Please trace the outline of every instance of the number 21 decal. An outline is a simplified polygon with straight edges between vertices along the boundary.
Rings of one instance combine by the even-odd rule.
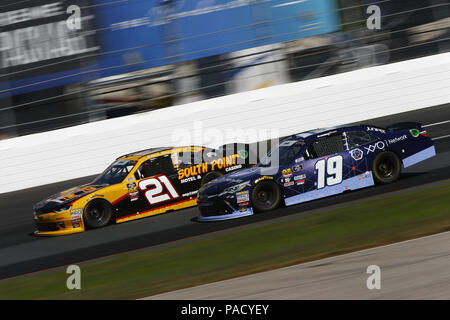
[[[340,155],[338,156],[331,157],[326,160],[322,159],[316,162],[315,167],[317,171],[317,189],[325,188],[325,184],[329,186],[341,183],[342,181],[342,175],[343,159]],[[328,177],[325,176],[327,172]]]
[[[175,199],[180,197],[176,190],[173,186],[170,181],[165,175],[161,175],[156,177],[140,181],[139,184],[139,188],[144,191],[145,189],[145,196],[150,204],[151,205],[173,199]],[[167,191],[164,191],[163,185],[164,186]]]

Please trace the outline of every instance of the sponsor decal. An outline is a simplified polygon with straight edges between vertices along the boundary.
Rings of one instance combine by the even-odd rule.
[[[292,167],[292,170],[295,172],[302,171],[304,169],[303,166],[304,165],[296,165]]]
[[[304,157],[299,157],[301,158],[295,159],[295,163],[297,163],[303,161],[304,161]]]
[[[189,197],[193,196],[197,194],[197,191],[190,191],[192,192],[187,192],[189,193],[182,194],[182,197]]]
[[[285,179],[284,177],[284,182],[286,182],[286,183],[291,181],[291,177],[286,177]]]
[[[306,180],[304,179],[299,179],[301,180],[297,180],[296,183],[298,185],[303,185],[304,184]]]
[[[409,130],[409,131],[412,137],[416,138],[417,137],[420,135],[420,131],[417,129],[413,129]]]
[[[127,184],[128,191],[131,192],[137,191],[137,185],[134,181],[133,183]]]
[[[273,180],[273,177],[271,176],[265,176],[261,177],[255,180],[255,184],[263,180]]]
[[[198,175],[206,173],[209,171],[208,164],[206,163],[202,163],[197,165],[185,168],[186,169],[180,169],[178,172],[178,179],[184,181],[182,180],[186,180],[186,178],[193,177],[195,181],[195,176]]]
[[[211,164],[211,170],[213,171],[218,169],[218,170],[235,165],[236,165],[236,161],[239,156],[238,154],[232,154],[234,155],[227,156],[211,161],[210,166]]]
[[[284,182],[284,187],[288,187],[294,185],[294,181],[289,182],[285,183]]]
[[[130,199],[130,201],[134,201],[138,200],[139,196],[139,193],[137,185],[134,181],[133,183],[131,183],[127,184],[128,191]]]
[[[366,150],[368,155],[369,154],[374,152],[378,149],[379,150],[384,150],[385,148],[385,143],[382,141],[378,141],[378,142],[372,145],[367,146],[369,147],[364,147]]]
[[[231,167],[225,168],[226,173],[227,172],[228,172],[242,168],[242,165],[236,165]]]
[[[369,171],[365,171],[367,172],[361,174],[357,176],[359,180],[363,180],[369,177],[370,176],[370,172]]]
[[[367,131],[374,131],[382,133],[386,133],[386,131],[382,129],[373,127],[367,127]]]
[[[175,169],[178,169],[179,165],[181,161],[178,156],[178,153],[172,153],[171,156],[172,163]]]
[[[249,192],[247,191],[244,191],[236,193],[236,202],[239,204],[244,203],[248,203],[249,201]]]
[[[71,220],[72,224],[75,223],[80,223],[82,218],[83,213],[83,209],[77,209],[72,211],[71,212]]]
[[[388,140],[389,144],[393,144],[403,140],[407,139],[407,135],[405,134],[406,135],[402,135],[402,136],[391,139]],[[420,135],[420,132],[419,133]]]
[[[294,180],[297,181],[297,180],[301,180],[304,179],[302,180],[306,179],[306,174],[300,174],[302,175],[294,176]]]
[[[358,148],[351,150],[350,153],[351,157],[355,160],[357,161],[362,159],[364,154],[362,150]]]
[[[137,191],[129,193],[130,201],[135,201],[139,199],[139,193],[140,192]]]
[[[207,162],[199,164],[183,169],[178,170],[178,179],[180,180],[202,174],[206,173],[210,171],[225,169],[232,166],[236,165],[236,160],[239,155],[234,153],[234,155],[226,156],[212,161],[208,164]]]
[[[291,168],[287,168],[287,169],[282,170],[282,177],[284,178],[291,177],[293,174]]]
[[[72,226],[73,228],[77,228],[81,227],[81,224],[78,222],[72,222]]]
[[[193,176],[192,177],[184,178],[186,179],[181,179],[180,182],[181,184],[189,182],[196,181],[198,178],[199,177],[201,178],[201,176],[197,176],[198,177]]]

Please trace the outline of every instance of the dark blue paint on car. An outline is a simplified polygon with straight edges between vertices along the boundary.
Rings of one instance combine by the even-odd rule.
[[[222,176],[208,183],[199,190],[197,200],[201,215],[198,221],[226,220],[251,215],[256,212],[269,211],[281,205],[288,206],[357,189],[371,186],[377,183],[390,183],[397,179],[402,169],[434,156],[436,152],[432,141],[420,124],[414,123],[401,123],[387,128],[383,128],[367,125],[338,127],[307,132],[286,137],[254,167],[245,169]]]

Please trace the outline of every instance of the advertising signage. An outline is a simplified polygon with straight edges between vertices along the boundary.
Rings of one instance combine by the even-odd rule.
[[[339,23],[336,0],[133,0],[98,8],[99,26],[104,31],[100,32],[103,51],[108,52],[99,63],[104,68],[103,75],[109,75],[190,60],[306,37],[339,30]],[[106,3],[110,0],[102,0],[98,2]]]
[[[10,87],[26,86],[15,91],[36,90],[45,86],[78,82],[190,60],[336,31],[339,27],[337,0],[130,0],[126,1],[93,0],[81,6],[83,26],[81,30],[68,30],[62,25],[69,16],[64,9],[68,7],[68,1],[26,1],[27,6],[20,6],[20,1],[16,6],[0,7],[2,73],[27,70],[18,77],[9,77]],[[34,65],[44,65],[48,62],[69,61],[44,70],[33,69]],[[15,22],[17,14],[11,12],[23,9],[23,21]],[[46,44],[39,46],[34,41],[42,38]],[[27,86],[34,82],[40,82],[39,86]],[[27,47],[22,52],[16,45]],[[86,62],[82,57],[90,57]],[[50,81],[56,78],[60,81]]]
[[[96,61],[96,53],[100,52],[96,37],[94,22],[90,1],[56,0],[44,0],[22,1],[3,0],[0,10],[0,81],[8,84],[9,89],[17,88],[13,94],[22,93],[84,80],[82,75],[74,77],[72,75],[88,70]],[[2,95],[8,92],[2,85]],[[33,86],[33,82],[41,85]]]

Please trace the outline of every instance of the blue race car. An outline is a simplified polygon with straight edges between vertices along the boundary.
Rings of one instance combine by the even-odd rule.
[[[251,215],[257,212],[269,211],[281,206],[288,206],[361,188],[394,182],[399,178],[401,170],[436,155],[435,148],[432,141],[420,123],[398,123],[387,128],[365,125],[329,128],[292,135],[281,140],[277,147],[272,149],[256,166],[231,173],[218,178],[206,184],[198,191],[197,202],[201,215],[198,220],[203,221],[226,220]]]

